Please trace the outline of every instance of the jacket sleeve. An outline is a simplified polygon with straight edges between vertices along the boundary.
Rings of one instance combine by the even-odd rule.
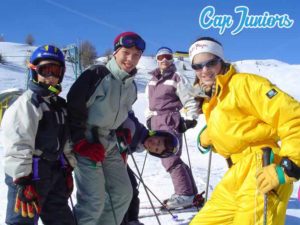
[[[70,131],[71,135],[71,139],[73,143],[77,143],[80,140],[85,138],[86,124],[88,116],[88,110],[87,103],[91,104],[91,100],[90,98],[93,94],[104,77],[104,75],[109,73],[105,66],[99,66],[97,67],[88,69],[84,71],[74,83],[71,87],[67,95],[67,106],[69,118]]]
[[[150,99],[149,92],[149,85],[148,83],[145,89],[145,91],[146,105],[145,103],[146,107],[145,105],[146,108],[144,112],[144,117],[145,115],[146,120],[150,119],[153,115],[151,111],[150,112],[149,99]]]
[[[192,86],[184,75],[180,74],[180,79],[177,85],[176,93],[180,100],[184,108],[186,116],[186,118],[191,120],[193,119],[197,119],[198,117],[198,111],[199,105],[198,103],[192,95]]]
[[[290,96],[268,81],[262,78],[256,77],[250,77],[247,84],[244,85],[248,90],[251,106],[249,106],[249,111],[253,111],[251,113],[266,123],[270,125],[275,129],[281,143],[279,155],[282,157],[287,157],[295,163],[300,167],[300,103]]]
[[[140,152],[144,150],[143,144],[146,138],[147,136],[148,138],[148,130],[144,125],[139,122],[133,111],[131,111],[128,113],[128,117],[121,126],[124,128],[130,129],[132,137],[132,141],[130,145],[131,150],[134,152]]]
[[[77,163],[77,161],[74,154],[72,150],[73,150],[73,144],[70,139],[68,139],[65,144],[64,149],[64,154],[70,165],[71,166],[74,168],[76,167]]]
[[[21,177],[29,175],[32,171],[32,154],[34,149],[36,133],[38,128],[39,121],[42,117],[43,112],[40,108],[36,108],[31,102],[29,98],[28,99],[23,95],[12,105],[8,108],[4,115],[1,126],[2,130],[2,141],[5,152],[5,163],[4,167],[5,173],[14,178],[14,180]]]

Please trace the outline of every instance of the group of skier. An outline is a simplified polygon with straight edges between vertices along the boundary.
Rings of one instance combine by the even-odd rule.
[[[140,123],[134,114],[132,107],[137,98],[137,87],[134,81],[137,65],[146,47],[146,43],[141,36],[133,32],[125,32],[118,35],[113,42],[114,51],[113,56],[106,65],[94,65],[85,70],[74,83],[67,94],[67,102],[59,96],[66,67],[64,56],[60,49],[51,45],[45,45],[37,48],[32,54],[29,65],[31,77],[28,90],[13,103],[5,113],[1,125],[5,155],[5,181],[8,187],[8,198],[6,223],[11,225],[26,224],[36,224],[39,216],[45,225],[63,224],[68,225],[144,225],[138,220],[139,202],[136,175],[127,164],[127,155],[144,148],[152,155],[161,158],[162,164],[171,177],[175,191],[165,202],[165,207],[169,209],[191,206],[198,190],[191,169],[181,160],[182,144],[182,134],[188,129],[195,128],[200,112],[205,115],[207,125],[200,136],[200,145],[223,156],[228,161],[229,169],[199,213],[192,219],[191,224],[255,224],[263,221],[267,224],[283,224],[288,201],[292,191],[292,183],[300,179],[300,152],[297,148],[300,142],[300,104],[267,80],[257,75],[237,72],[232,64],[226,63],[222,44],[213,38],[205,37],[197,39],[190,47],[189,54],[191,66],[195,72],[195,81],[193,87],[184,76],[176,70],[172,50],[167,47],[160,47],[156,54],[157,68],[151,72],[151,78],[146,88],[149,105],[145,113],[147,121],[147,127]],[[73,172],[75,176],[77,202],[72,211],[67,202],[73,190]],[[270,163],[264,164],[263,153],[267,149],[272,157],[268,157]]]

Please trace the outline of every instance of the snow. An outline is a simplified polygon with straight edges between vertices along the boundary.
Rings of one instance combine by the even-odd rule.
[[[292,65],[276,60],[246,60],[233,62],[237,67],[239,71],[259,74],[266,77],[282,89],[299,101],[300,99],[300,65]],[[0,52],[6,59],[6,64],[0,64],[0,92],[10,88],[26,88],[26,79],[27,81],[25,62],[28,57],[29,53],[34,47],[22,44],[4,42],[0,42]],[[145,183],[158,198],[162,201],[170,196],[174,191],[169,174],[165,171],[160,162],[160,159],[148,155],[142,177]],[[200,115],[197,127],[186,132],[186,137],[192,170],[199,192],[205,190],[208,162],[208,154],[201,154],[196,147],[196,138],[197,134],[204,125],[204,117]],[[155,57],[143,56],[137,66],[139,72],[136,77],[139,92],[137,101],[134,106],[135,113],[141,122],[145,123],[144,112],[146,104],[146,97],[144,92],[145,86],[150,77],[148,73],[156,67]],[[209,196],[214,188],[222,178],[223,174],[227,171],[227,166],[224,159],[217,154],[213,154],[212,159],[209,192]],[[300,203],[297,199],[297,193],[300,183],[298,181],[294,186],[294,190],[289,202],[286,219],[286,225],[300,224]],[[6,201],[7,188],[4,182],[3,161],[3,149],[0,144],[0,188],[2,191],[0,193],[0,225],[5,224]],[[196,212],[176,214],[179,220],[174,221],[170,215],[163,215],[159,216],[161,224],[173,225],[188,225]],[[63,91],[61,95],[64,97],[75,79],[71,64],[67,63],[67,68],[66,75],[63,82]],[[175,61],[176,66],[180,72],[185,73],[188,78],[193,82],[194,74],[187,58],[182,61]],[[150,205],[142,185],[139,186],[141,207]],[[146,153],[136,153],[133,155],[141,172]],[[146,225],[158,224],[155,217],[143,218],[140,220]],[[182,158],[188,165],[188,156],[184,144]],[[140,209],[140,216],[153,211],[149,209]],[[137,174],[132,158],[129,158],[129,165]],[[155,205],[159,205],[158,201],[150,194],[152,200]],[[76,202],[75,191],[72,196],[74,202]]]

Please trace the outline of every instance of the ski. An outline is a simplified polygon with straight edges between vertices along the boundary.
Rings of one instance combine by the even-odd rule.
[[[189,206],[181,207],[172,209],[168,209],[171,211],[175,210],[186,209],[195,207],[196,208],[194,205],[187,205]],[[154,208],[162,211],[168,211],[164,206],[160,205],[154,205]],[[151,209],[153,208],[149,205],[144,205],[139,207],[141,208],[139,209]]]
[[[190,205],[183,207],[181,207],[173,209],[169,209],[170,210],[183,209],[195,207],[195,208],[199,208],[203,207],[205,201],[203,196],[205,192],[204,190],[203,192],[194,196],[193,203]],[[167,211],[169,210],[162,205],[166,205],[169,199],[164,199],[166,200],[163,200],[162,204],[158,205],[154,205],[154,208],[157,209]],[[153,208],[149,205],[140,205],[139,209],[151,209]]]
[[[156,210],[156,214],[159,216],[162,215],[166,215],[171,213],[174,214],[185,213],[189,212],[194,213],[192,212],[197,213],[198,211],[198,209],[196,207],[192,206],[188,207],[180,208],[170,210],[170,212],[169,211],[165,209],[162,209]],[[140,218],[154,217],[156,215],[151,211],[148,212],[150,213],[144,212],[144,214],[141,210],[139,217]],[[152,209],[150,206],[148,209]]]
[[[143,205],[138,208],[142,209],[152,209],[152,207],[148,205]],[[156,209],[159,209],[163,206],[159,205],[154,205],[155,210]]]

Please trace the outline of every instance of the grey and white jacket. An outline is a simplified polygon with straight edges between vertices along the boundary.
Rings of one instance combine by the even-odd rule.
[[[32,171],[33,156],[39,156],[43,159],[53,161],[58,160],[62,153],[66,156],[71,166],[75,167],[76,161],[71,151],[72,149],[68,137],[67,113],[65,100],[57,96],[45,97],[41,97],[31,90],[27,90],[6,110],[1,124],[2,136],[2,143],[5,151],[4,162],[4,172],[15,179],[30,175]]]
[[[70,118],[70,127],[72,140],[75,144],[82,139],[86,139],[90,142],[100,142],[104,147],[106,151],[109,151],[115,147],[117,142],[115,131],[118,128],[128,119],[128,113],[132,110],[132,106],[137,98],[137,88],[134,80],[135,70],[130,74],[120,69],[113,57],[107,64],[106,66],[98,65],[93,66],[82,73],[72,86],[67,96],[68,107],[68,111]]]

